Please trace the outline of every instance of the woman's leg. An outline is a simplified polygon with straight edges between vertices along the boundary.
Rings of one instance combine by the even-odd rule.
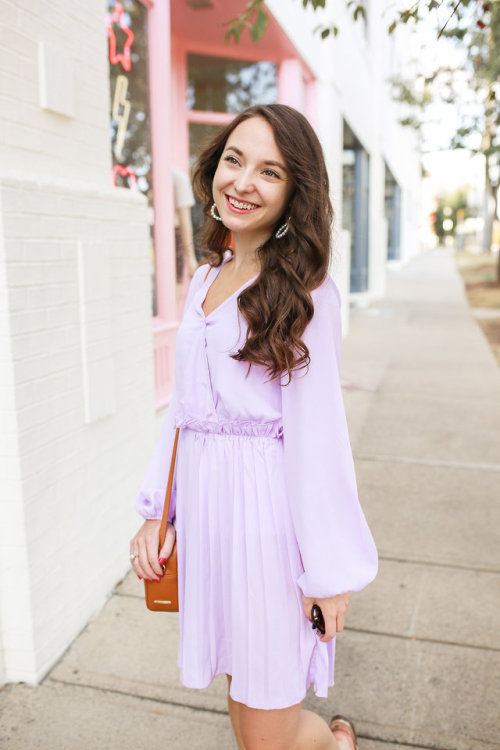
[[[276,710],[267,710],[253,709],[241,704],[233,703],[237,709],[238,728],[241,740],[237,738],[239,747],[242,740],[244,750],[351,750],[351,746],[344,736],[339,735],[338,740],[334,737],[327,724],[321,717],[313,712],[302,709],[302,703],[288,708]]]
[[[232,679],[231,675],[226,675],[228,680],[228,705],[231,722],[233,730],[238,746],[238,750],[245,750],[245,746],[242,739],[239,723],[239,710],[240,704],[234,701],[231,697],[229,693]]]

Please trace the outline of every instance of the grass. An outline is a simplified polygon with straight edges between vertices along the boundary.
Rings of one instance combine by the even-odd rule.
[[[498,311],[498,315],[486,318],[478,318],[477,320],[499,364],[500,364],[500,283],[498,279],[498,257],[485,253],[472,253],[464,251],[455,253],[455,258],[458,269],[464,281],[466,296],[472,309]]]

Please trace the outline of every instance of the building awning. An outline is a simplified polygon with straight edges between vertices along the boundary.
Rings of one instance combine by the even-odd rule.
[[[253,42],[247,29],[243,30],[238,45],[233,41],[226,43],[225,38],[227,23],[246,8],[248,0],[178,0],[171,3],[171,25],[172,35],[186,46],[195,45],[197,50],[203,49],[205,53],[209,54],[256,60],[266,60],[278,62],[285,59],[299,58],[307,77],[312,76],[308,67],[298,51],[267,7],[268,23],[264,37],[257,44]]]

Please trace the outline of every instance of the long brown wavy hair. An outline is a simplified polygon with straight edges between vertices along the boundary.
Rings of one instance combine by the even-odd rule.
[[[301,337],[314,312],[311,293],[325,278],[330,264],[331,248],[331,228],[333,213],[329,195],[329,180],[321,146],[313,129],[305,117],[292,107],[279,104],[251,106],[235,117],[232,122],[217,134],[200,156],[193,177],[194,190],[202,204],[206,220],[202,234],[210,266],[219,267],[230,244],[231,233],[223,224],[210,218],[210,210],[213,203],[212,186],[214,176],[229,136],[241,122],[254,117],[261,117],[270,125],[292,182],[292,194],[286,207],[275,228],[289,220],[289,230],[283,238],[276,239],[273,232],[264,244],[257,249],[261,271],[256,281],[238,295],[238,306],[248,325],[245,343],[231,358],[263,366],[271,380],[287,373],[290,382],[293,370],[307,367],[310,361],[309,352]]]

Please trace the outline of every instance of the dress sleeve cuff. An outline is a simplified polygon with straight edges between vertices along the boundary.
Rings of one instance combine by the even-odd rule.
[[[155,489],[147,493],[140,491],[135,500],[134,506],[139,515],[146,520],[159,520],[162,518],[165,495],[165,490],[161,489]],[[168,518],[168,522],[172,523],[175,517],[176,497],[175,489],[172,488]]]

